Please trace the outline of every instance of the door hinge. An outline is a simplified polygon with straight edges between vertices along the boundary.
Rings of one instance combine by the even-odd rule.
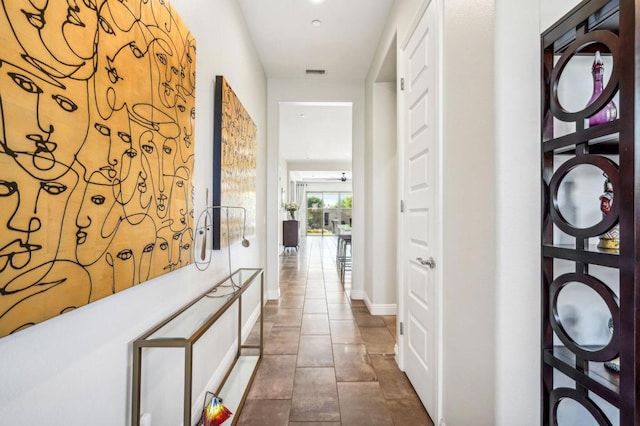
[[[405,208],[404,200],[400,200],[400,212],[404,214]]]
[[[403,322],[400,322],[399,326],[400,330],[400,335],[404,335],[404,329]]]
[[[405,83],[404,78],[401,78],[400,85],[401,91],[404,91],[405,85]]]

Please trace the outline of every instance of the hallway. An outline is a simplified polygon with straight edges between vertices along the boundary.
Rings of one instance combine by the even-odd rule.
[[[398,369],[393,356],[395,340],[395,316],[371,316],[362,301],[350,301],[341,285],[335,263],[336,239],[329,237],[302,237],[300,251],[287,252],[280,256],[280,283],[281,297],[279,301],[269,301],[264,307],[264,356],[237,424],[244,426],[379,425],[429,426],[433,425],[405,375]],[[258,323],[247,340],[258,341]]]

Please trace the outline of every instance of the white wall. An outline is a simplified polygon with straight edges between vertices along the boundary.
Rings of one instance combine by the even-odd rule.
[[[288,219],[288,214],[284,207],[282,200],[282,191],[284,190],[285,201],[284,202],[285,204],[294,200],[294,193],[292,195],[289,180],[289,171],[287,162],[284,158],[280,157],[278,163],[278,203],[279,209],[278,232],[277,239],[278,237],[278,248],[282,247],[282,238],[283,232],[282,230],[283,226],[282,221]],[[278,286],[277,281],[270,287],[272,289]],[[279,269],[277,269],[275,278],[278,279],[279,275]],[[274,265],[279,268],[279,264]],[[273,274],[273,270],[268,271]],[[269,291],[273,293],[273,290]]]
[[[383,73],[394,74],[385,68],[385,61],[390,51],[397,51],[400,40],[407,32],[423,0],[397,0],[393,6],[381,36],[365,82],[366,103],[365,108],[365,143],[364,147],[366,208],[365,213],[365,264],[370,265],[365,272],[365,292],[364,299],[375,312],[383,313],[383,307],[391,309],[395,304],[398,308],[396,266],[397,246],[395,239],[397,234],[397,212],[399,207],[398,182],[400,170],[397,164],[397,133],[393,127],[397,125],[396,88],[394,83],[384,84],[377,79]]]
[[[364,247],[363,243],[364,225],[364,205],[365,201],[364,182],[364,84],[360,82],[341,82],[312,78],[308,79],[268,79],[268,150],[267,159],[268,163],[267,180],[268,195],[267,206],[267,264],[268,298],[273,299],[280,297],[277,286],[278,272],[279,237],[275,233],[280,231],[275,225],[280,219],[280,206],[279,195],[276,191],[278,181],[277,168],[280,158],[278,138],[279,134],[279,102],[351,102],[353,107],[352,112],[353,121],[352,158],[354,208],[352,212],[353,218],[353,244],[352,299],[361,299],[363,294],[364,268]]]
[[[443,234],[443,356],[443,415],[449,426],[472,424],[481,425],[495,425],[495,366],[496,350],[494,337],[496,330],[496,163],[494,73],[494,39],[495,17],[494,0],[479,0],[471,3],[463,0],[444,1],[443,68]]]
[[[151,326],[227,275],[227,258],[225,252],[215,252],[213,265],[207,272],[199,272],[192,266],[181,269],[7,337],[0,339],[0,384],[0,423],[8,425],[40,424],[63,425],[124,425],[129,423],[131,392],[131,342]],[[233,267],[264,267],[265,248],[266,102],[266,80],[237,4],[234,0],[172,0],[172,4],[197,39],[197,60],[195,199],[196,212],[204,206],[205,187],[211,186],[211,174],[214,77],[218,74],[224,75],[258,126],[257,215],[256,236],[249,249],[233,246]],[[216,366],[232,343],[233,314],[221,321],[220,338],[207,362]],[[153,418],[153,425],[166,424],[160,415]],[[175,401],[167,400],[164,405],[173,406]],[[245,305],[245,313],[254,310]]]
[[[398,197],[398,164],[396,136],[397,131],[396,102],[396,81],[390,82],[375,82],[373,89],[373,117],[372,134],[367,137],[366,149],[367,185],[366,231],[365,236],[367,275],[365,281],[365,300],[372,314],[396,315],[397,298],[396,241],[399,204]]]
[[[544,32],[547,29],[573,8],[579,4],[581,0],[539,0],[540,9],[540,18],[539,25],[540,33]]]
[[[289,161],[287,162],[290,172],[301,171],[337,171],[344,172],[352,170],[352,161],[319,160],[304,160],[300,161]]]
[[[540,271],[540,141],[540,40],[538,24],[539,7],[537,2],[505,0],[496,0],[495,82],[496,173],[497,255],[496,280],[496,425],[540,425]]]
[[[374,222],[373,218],[374,204],[374,200],[377,195],[373,189],[373,180],[374,176],[373,165],[373,154],[374,150],[373,135],[373,128],[375,121],[373,114],[373,89],[367,82],[366,93],[366,115],[364,161],[364,181],[366,197],[365,199],[364,222],[365,228],[364,243],[364,263],[369,266],[364,270],[364,276],[363,297],[365,303],[373,297],[374,277],[373,270],[373,255],[374,249],[372,241],[374,232]]]
[[[352,182],[307,182],[306,192],[352,192]]]

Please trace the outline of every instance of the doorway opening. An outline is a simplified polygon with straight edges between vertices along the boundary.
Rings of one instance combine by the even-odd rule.
[[[306,201],[306,236],[312,236],[316,235],[325,236],[335,236],[343,234],[347,234],[351,232],[352,218],[352,207],[353,199],[352,192],[307,192]]]
[[[283,220],[290,219],[292,215],[286,211],[285,206],[295,204],[297,208],[292,219],[299,221],[299,229],[300,237],[311,236],[333,236],[351,231],[353,198],[352,181],[352,169],[353,105],[349,102],[280,102],[279,107],[280,111],[279,142],[282,203],[281,216]]]

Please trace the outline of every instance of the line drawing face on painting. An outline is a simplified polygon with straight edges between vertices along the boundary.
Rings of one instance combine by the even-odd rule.
[[[32,325],[192,263],[193,180],[195,101],[195,39],[167,3],[162,0],[123,2],[116,0],[0,0],[0,337]]]

